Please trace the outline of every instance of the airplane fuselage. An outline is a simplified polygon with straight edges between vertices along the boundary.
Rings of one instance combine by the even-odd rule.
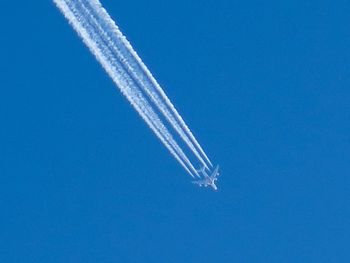
[[[217,187],[215,184],[215,182],[212,182],[210,185],[216,192],[218,188]]]
[[[217,190],[218,189],[215,183],[216,179],[217,181],[217,176],[219,175],[218,170],[219,167],[217,166],[214,171],[211,175],[207,175],[209,174],[205,171],[205,168],[203,168],[198,172],[201,172],[204,178],[204,179],[197,181],[192,182],[199,185],[199,186],[203,186],[205,187],[210,186],[215,190]]]
[[[205,179],[208,183],[206,184],[210,186],[215,190],[216,190],[218,189],[215,183],[215,180],[216,182],[217,178],[212,178],[209,176],[204,172],[204,176],[207,178]]]

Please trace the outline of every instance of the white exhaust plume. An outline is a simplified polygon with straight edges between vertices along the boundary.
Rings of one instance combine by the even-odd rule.
[[[158,108],[191,150],[202,164],[208,169],[207,163],[205,162],[188,136],[189,135],[210,165],[212,165],[210,161],[174,107],[150,72],[118,28],[101,4],[95,0],[80,0],[84,13],[94,25],[107,42],[111,49],[123,64],[130,75],[146,93],[155,105]]]
[[[151,129],[179,163],[193,178],[195,173],[198,177],[200,176],[189,159],[161,120],[157,113],[153,109],[147,97],[152,101],[157,108],[164,116],[197,158],[197,159],[204,167],[208,166],[201,156],[211,165],[210,161],[180,116],[146,67],[110,17],[97,0],[54,0],[55,3],[87,46],[109,75],[123,94]],[[202,156],[198,152],[198,148]]]

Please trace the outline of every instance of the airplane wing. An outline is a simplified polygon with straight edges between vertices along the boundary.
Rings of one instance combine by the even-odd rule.
[[[191,182],[200,186],[200,187],[203,186],[205,187],[210,186],[215,190],[217,190],[217,186],[215,185],[215,181],[216,181],[219,174],[219,166],[217,166],[211,174],[210,176],[203,172],[203,173],[205,177],[206,178],[195,181],[193,181]]]
[[[205,180],[207,179],[203,179],[203,180],[192,181],[193,184],[196,184],[200,186],[207,186],[209,183]]]
[[[218,173],[219,167],[220,166],[216,166],[216,167],[211,176],[209,177],[213,178],[213,179],[218,177],[219,175],[219,171]]]

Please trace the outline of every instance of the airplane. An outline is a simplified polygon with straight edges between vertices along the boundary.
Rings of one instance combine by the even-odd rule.
[[[219,175],[218,169],[219,171],[219,166],[216,166],[216,167],[212,174],[210,175],[209,176],[205,170],[205,167],[202,167],[198,172],[203,174],[204,178],[196,181],[192,181],[192,183],[199,185],[200,187],[203,186],[205,187],[210,186],[215,190],[219,189],[216,187],[215,182],[217,180],[217,176]]]

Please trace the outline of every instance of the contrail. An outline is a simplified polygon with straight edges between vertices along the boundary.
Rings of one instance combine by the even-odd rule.
[[[80,1],[84,7],[87,14],[98,28],[100,32],[109,43],[111,48],[122,62],[128,72],[132,77],[146,93],[158,108],[164,115],[165,117],[203,165],[209,169],[206,163],[198,152],[196,146],[209,164],[212,165],[209,159],[181,117],[160,86],[127,40],[109,15],[99,2],[95,0],[90,0],[85,4],[86,1]]]
[[[212,164],[172,104],[151,74],[118,28],[98,1],[92,0],[53,0],[75,30],[121,91],[135,109],[155,134],[185,170],[194,178],[194,174],[200,177],[196,169],[165,126],[143,93],[144,92],[168,121],[191,150],[204,167],[208,167],[202,157],[203,156],[210,165]],[[198,152],[198,148],[202,156]]]
[[[170,144],[173,149],[197,176],[200,177],[197,171],[179,146],[174,139],[168,130],[161,121],[158,115],[154,111],[145,98],[142,93],[139,89],[134,82],[123,68],[121,63],[117,60],[111,52],[108,46],[100,35],[91,23],[91,19],[87,16],[83,16],[83,11],[78,7],[82,7],[77,3],[80,1],[74,1],[76,7],[71,6],[74,11],[86,21],[85,27],[89,30],[86,31],[89,32],[96,43],[98,43],[103,51],[102,53],[107,57],[112,68],[118,69],[118,74],[127,80],[127,83],[131,86],[130,93],[130,98],[136,100],[136,105],[140,105],[143,110],[145,114],[145,118],[149,119],[153,124],[160,134],[162,136],[166,139],[167,143]],[[193,176],[191,172],[189,173]]]
[[[83,16],[79,15],[79,10],[74,7],[74,3],[72,1],[54,0],[56,4],[95,56],[131,104],[161,141],[175,158],[189,174],[193,177],[193,173],[188,169],[187,164],[194,173],[198,175],[196,170],[181,149],[174,140],[167,129],[162,125],[160,120],[156,113],[152,110],[147,101],[145,101],[137,87],[136,87],[117,61],[113,57],[109,50],[107,50],[103,42],[88,24],[88,21],[85,20]],[[187,165],[183,162],[185,161]]]

